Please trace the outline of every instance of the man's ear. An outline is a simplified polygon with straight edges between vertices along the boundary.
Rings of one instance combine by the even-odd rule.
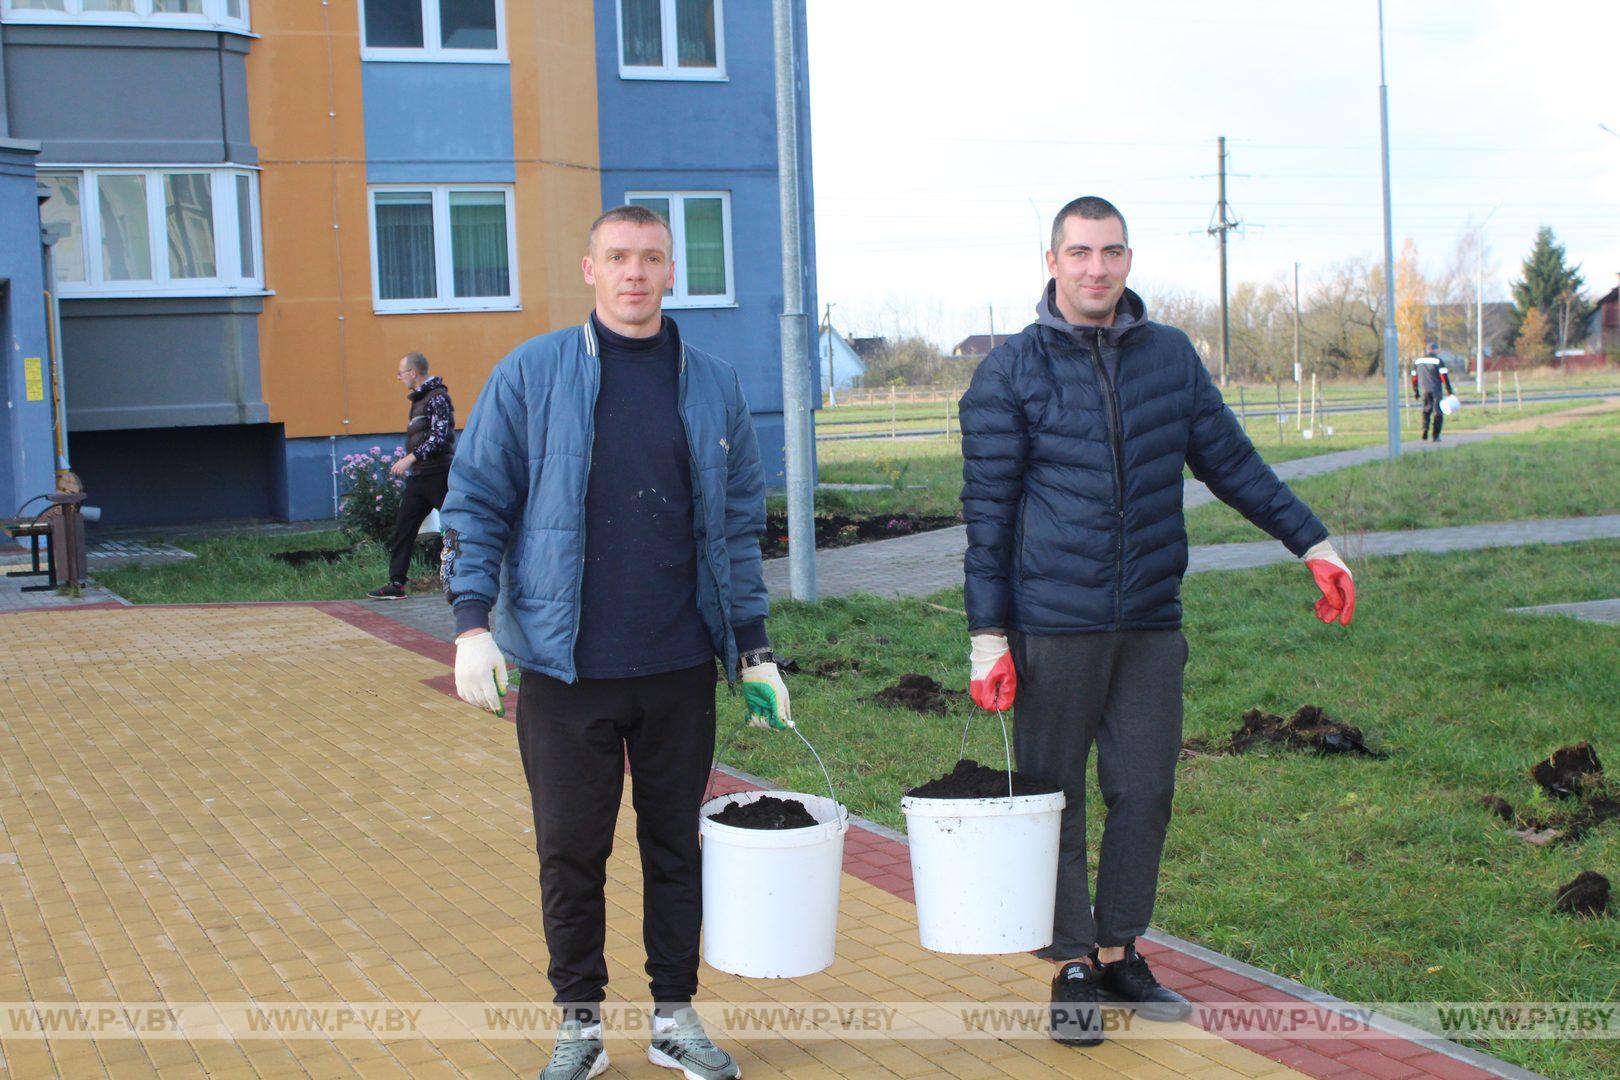
[[[594,269],[592,261],[589,255],[582,256],[581,267],[584,280],[587,284],[594,285]]]

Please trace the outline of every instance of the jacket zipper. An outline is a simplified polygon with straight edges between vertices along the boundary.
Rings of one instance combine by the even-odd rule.
[[[1108,413],[1110,447],[1113,459],[1116,488],[1116,542],[1115,631],[1119,630],[1122,622],[1123,560],[1123,525],[1124,521],[1123,496],[1122,428],[1117,390],[1102,359],[1102,327],[1095,330],[1092,346],[1093,359],[1105,390],[1105,403]]]
[[[594,336],[588,323],[583,327],[587,345],[588,367],[595,373],[595,385],[591,394],[586,415],[587,442],[585,460],[585,489],[582,493],[579,539],[580,553],[569,660],[570,670],[576,682],[578,678],[573,652],[577,642],[581,616],[586,556],[586,527],[583,509],[585,498],[588,494],[589,478],[594,447],[594,407],[600,391],[601,370],[599,358],[594,347]]]
[[[686,411],[687,357],[686,347],[683,342],[681,349],[678,381],[679,413],[688,444],[689,468],[692,474],[698,522],[705,521],[701,470],[698,466],[697,453]],[[719,613],[722,625],[723,646],[725,650],[726,666],[725,674],[728,686],[734,683],[735,662],[731,655],[733,641],[728,612],[722,608]],[[697,554],[707,565],[708,559],[708,545],[706,542]],[[714,568],[710,566],[710,573],[714,576]]]

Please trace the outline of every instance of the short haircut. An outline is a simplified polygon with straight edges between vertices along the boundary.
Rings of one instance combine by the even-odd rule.
[[[425,375],[429,370],[429,363],[425,355],[419,352],[410,352],[402,359],[419,375]]]
[[[601,214],[591,225],[587,237],[587,252],[592,247],[596,233],[602,225],[613,222],[626,222],[638,225],[656,225],[663,228],[670,239],[670,248],[673,249],[673,234],[667,221],[657,213],[643,206],[630,204],[613,207]]]
[[[1119,210],[1108,200],[1095,196],[1084,196],[1071,201],[1060,210],[1053,221],[1050,251],[1057,253],[1062,242],[1064,226],[1068,218],[1075,217],[1091,220],[1119,219],[1127,247],[1129,243],[1128,230],[1125,220]]]

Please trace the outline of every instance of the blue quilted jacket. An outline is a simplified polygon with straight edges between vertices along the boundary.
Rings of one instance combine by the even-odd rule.
[[[966,605],[970,629],[1013,629],[1040,634],[1179,628],[1181,623],[1180,582],[1189,560],[1182,505],[1184,464],[1218,496],[1299,555],[1329,535],[1325,527],[1262,460],[1216,388],[1184,332],[1146,320],[1142,300],[1127,289],[1110,328],[1072,326],[1057,312],[1050,282],[1034,323],[991,350],[959,403],[964,459],[963,509],[967,524]]]
[[[507,593],[495,639],[522,666],[572,683],[584,563],[585,503],[601,369],[595,335],[588,323],[529,339],[496,365],[477,400],[458,444],[442,513],[445,547],[442,571],[449,600],[455,606],[480,605],[487,614],[503,584]],[[729,680],[735,677],[738,629],[761,636],[768,606],[759,541],[765,527],[765,486],[755,429],[735,371],[724,362],[682,343],[679,400],[691,455],[699,611]]]

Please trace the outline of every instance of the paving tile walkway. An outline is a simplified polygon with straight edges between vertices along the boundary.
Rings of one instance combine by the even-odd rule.
[[[95,608],[0,615],[8,655],[0,683],[0,931],[13,948],[0,951],[0,1002],[408,1002],[413,1003],[548,1002],[528,801],[510,723],[472,710],[446,694],[449,645],[356,603]],[[1229,1041],[1174,1023],[1148,1039],[1116,1040],[1094,1050],[1066,1050],[1043,1038],[853,1039],[822,1031],[730,1042],[749,1077],[1015,1076],[1458,1078],[1529,1075],[1463,1049],[1399,1038]],[[824,973],[789,981],[747,981],[704,969],[702,1000],[736,1004],[1007,999],[1040,1004],[1049,966],[1030,957],[941,957],[918,947],[906,849],[886,830],[854,826],[848,839],[836,963]],[[211,1039],[0,1039],[8,1075],[432,1076],[533,1074],[550,1048],[546,1038],[322,1037]],[[1313,992],[1162,936],[1143,946],[1166,982],[1198,1001],[1311,1001]],[[627,798],[609,871],[607,948],[613,994],[640,994],[639,868]],[[659,1076],[634,1040],[612,1036],[615,1076]],[[717,775],[717,791],[747,786],[746,778]]]
[[[1620,624],[1620,598],[1576,603],[1542,605],[1510,609],[1513,613],[1541,615],[1567,615],[1583,621],[1608,624]]]

